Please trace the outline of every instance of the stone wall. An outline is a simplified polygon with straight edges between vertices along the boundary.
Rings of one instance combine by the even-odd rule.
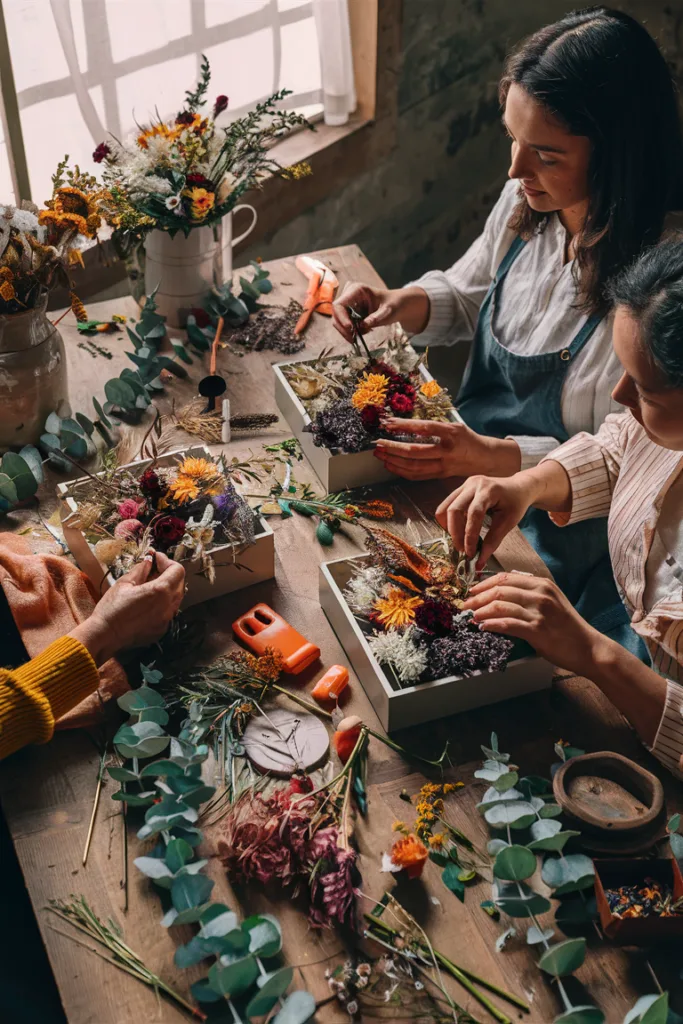
[[[501,128],[497,96],[497,82],[506,52],[523,37],[579,5],[557,0],[403,0],[403,58],[399,89],[398,141],[395,150],[370,172],[353,179],[346,188],[239,255],[241,260],[259,255],[266,259],[356,241],[391,286],[398,286],[430,269],[449,266],[479,233],[505,179],[510,146]],[[628,0],[612,5],[642,20],[664,50],[678,77],[683,83],[683,0]]]

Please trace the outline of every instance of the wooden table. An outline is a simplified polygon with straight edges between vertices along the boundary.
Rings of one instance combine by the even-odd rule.
[[[159,1008],[153,993],[54,930],[54,919],[43,910],[48,899],[83,892],[100,917],[118,920],[131,947],[144,955],[148,965],[184,992],[203,970],[183,971],[173,968],[173,948],[190,937],[162,929],[159,897],[150,882],[131,865],[140,845],[131,829],[128,841],[130,869],[129,910],[123,913],[121,819],[109,798],[117,784],[106,782],[87,866],[80,864],[94,796],[98,756],[87,734],[59,732],[49,745],[23,750],[0,767],[0,796],[69,1024],[128,1024],[137,1021],[179,1022],[188,1018],[164,1001]],[[449,738],[455,777],[469,784],[481,756],[479,746],[494,729],[525,773],[548,774],[555,741],[560,737],[588,750],[613,749],[644,763],[663,779],[670,811],[683,808],[680,787],[648,756],[625,721],[588,681],[567,676],[557,679],[552,690],[414,728],[397,739],[414,750],[432,757]],[[547,1024],[561,1011],[557,995],[535,964],[536,954],[520,943],[500,954],[493,947],[501,928],[478,908],[491,892],[486,882],[468,889],[464,906],[444,888],[436,866],[429,863],[423,881],[400,887],[398,892],[425,927],[435,947],[485,977],[530,1000],[529,1022]],[[314,541],[312,522],[299,516],[271,522],[276,532],[276,580],[230,595],[193,610],[208,622],[203,662],[227,649],[232,619],[258,600],[265,600],[321,646],[324,666],[347,661],[318,603],[317,562],[359,550],[355,538],[338,535],[333,549],[324,549]],[[393,885],[391,877],[380,873],[381,854],[392,844],[391,821],[412,816],[399,794],[403,788],[414,794],[424,780],[381,743],[371,741],[368,817],[356,824],[364,893],[374,898]],[[231,889],[217,860],[209,868],[216,884],[213,896],[246,913],[273,908],[284,926],[286,961],[301,966],[306,983],[320,999],[329,995],[323,968],[344,958],[335,934],[309,932],[301,906],[287,898],[271,901],[260,891]],[[586,962],[567,986],[574,1004],[599,1004],[610,1022],[620,1022],[639,994],[654,991],[642,952],[617,949],[593,936]],[[88,413],[92,394],[101,395],[103,382],[128,364],[123,353],[128,346],[124,335],[101,340],[114,354],[111,361],[85,352],[69,315],[60,325],[69,355],[72,405]],[[233,412],[275,411],[270,363],[282,358],[272,351],[235,356],[223,353],[218,367],[227,377]],[[336,271],[342,285],[351,278],[378,285],[381,279],[357,247],[349,246],[317,253]],[[450,799],[453,819],[473,838],[485,841],[485,827],[475,807],[482,790],[477,780]],[[304,283],[291,258],[267,265],[275,285],[272,302],[286,304],[290,296],[303,297]],[[541,572],[544,567],[519,534],[510,536],[499,555],[506,566]],[[10,529],[35,528],[29,537],[37,550],[54,550],[54,542],[40,524],[36,509],[16,512],[6,520]],[[314,317],[302,358],[340,342],[327,319]],[[354,675],[347,709],[378,730],[377,719]],[[161,411],[181,407],[194,393],[193,383],[173,382],[160,402]],[[132,299],[95,304],[88,311],[92,318],[107,319],[114,313],[136,314]],[[233,441],[227,448],[231,455],[289,435],[284,423],[253,441]],[[434,508],[444,484],[404,488],[421,508]],[[649,959],[663,985],[674,985],[672,955],[652,951]],[[340,1024],[349,1018],[332,1002],[318,1011],[317,1021]],[[482,1021],[490,1018],[457,987],[453,995]],[[41,494],[41,515],[48,516],[55,504],[49,486]],[[316,671],[297,677],[297,685],[307,691]],[[196,361],[190,370],[195,383],[207,371]],[[316,480],[304,464],[297,477]],[[173,439],[179,446],[192,439],[178,432]],[[141,433],[130,431],[133,455]]]

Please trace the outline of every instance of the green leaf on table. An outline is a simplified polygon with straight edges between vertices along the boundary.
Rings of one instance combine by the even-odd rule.
[[[246,992],[253,984],[259,975],[259,969],[254,956],[250,955],[228,965],[217,962],[211,968],[208,975],[210,986],[225,997],[232,998]]]
[[[211,985],[207,979],[203,979],[192,984],[190,990],[193,997],[197,1002],[204,1003],[213,1003],[222,1001],[223,997],[221,993],[216,991]]]
[[[199,933],[203,938],[222,937],[226,935],[238,926],[239,920],[236,914],[223,904],[217,903],[212,903],[205,913],[201,916],[200,920],[201,928]]]
[[[567,899],[561,899],[555,914],[555,923],[562,930],[569,933],[576,929],[582,929],[597,917],[597,906],[594,898],[587,899],[584,895]]]
[[[677,832],[680,826],[681,822],[681,817],[680,813],[676,813],[672,815],[667,824],[667,831],[671,833]]]
[[[535,925],[530,925],[527,930],[526,937],[527,944],[533,945],[547,942],[554,934],[553,928],[549,927],[541,930],[540,928]]]
[[[34,495],[38,487],[38,482],[29,464],[21,455],[8,451],[1,459],[2,473],[7,475],[14,485],[19,502]]]
[[[144,856],[134,859],[134,865],[146,876],[156,880],[164,878],[171,879],[174,873],[167,865],[163,859],[155,857]]]
[[[162,751],[168,744],[169,738],[158,724],[151,722],[139,722],[132,725],[121,726],[115,735],[113,742],[119,753],[126,758],[154,756]]]
[[[126,791],[122,789],[114,793],[111,798],[120,802],[125,803],[129,806],[134,807],[148,806],[156,800],[157,796],[156,791],[134,792]]]
[[[431,860],[439,866],[443,868],[448,864],[449,860],[447,855],[440,851],[434,850],[430,850],[429,855],[429,859]]]
[[[604,1024],[605,1020],[604,1014],[599,1008],[591,1006],[574,1007],[554,1019],[553,1024]]]
[[[496,857],[499,852],[510,845],[507,841],[499,838],[488,840],[487,845],[487,851],[491,856]]]
[[[88,454],[88,446],[85,438],[81,435],[68,430],[63,430],[60,435],[61,449],[76,460],[83,458]]]
[[[139,720],[153,722],[161,726],[167,725],[169,721],[169,714],[163,707],[150,707],[139,712]]]
[[[131,387],[124,381],[119,378],[115,378],[106,382],[104,388],[105,394],[109,402],[122,408],[126,408],[134,404],[135,400],[135,393]]]
[[[135,690],[130,690],[123,694],[117,701],[119,707],[131,714],[135,714],[149,707],[161,707],[165,706],[166,702],[162,695],[157,691],[144,685]]]
[[[316,1010],[316,1000],[310,992],[301,990],[291,993],[285,1000],[282,1007],[273,1020],[271,1024],[306,1024],[313,1016]]]
[[[525,847],[520,845],[510,845],[500,851],[497,855],[493,867],[493,874],[498,878],[509,881],[522,881],[528,879],[535,872],[537,865],[536,856]]]
[[[13,482],[7,474],[0,472],[0,496],[8,501],[12,505],[18,501],[18,497],[16,488]]]
[[[19,454],[28,465],[38,485],[44,481],[44,475],[41,455],[37,448],[33,445],[26,445],[20,450]]]
[[[551,905],[548,899],[536,892],[524,882],[514,883],[496,883],[494,887],[494,902],[500,910],[512,917],[526,918],[544,913],[550,909]]]
[[[93,396],[92,400],[95,410],[100,421],[106,429],[111,429],[112,424],[107,417],[98,399]]]
[[[623,1024],[666,1024],[669,1011],[668,1004],[668,993],[653,994],[640,997],[625,1017]]]
[[[80,412],[75,412],[75,419],[87,435],[91,437],[94,431],[94,423],[86,416]]]
[[[263,975],[257,979],[257,984],[260,990],[252,997],[246,1008],[246,1015],[249,1020],[256,1016],[264,1016],[269,1013],[289,986],[293,978],[293,967],[284,967],[271,973]]]
[[[537,796],[549,793],[552,789],[552,783],[547,779],[540,776],[531,775],[522,778],[519,783],[519,788],[528,800],[531,796]]]
[[[179,912],[174,911],[175,917],[172,922],[174,925],[179,926],[196,923],[200,920],[201,916],[211,904],[207,902],[196,907],[189,908],[186,910]]]
[[[121,766],[111,765],[113,766],[108,766],[107,770],[111,777],[117,781],[122,782],[133,781],[137,781],[139,777],[134,771]]]
[[[171,344],[174,352],[178,358],[188,365],[193,363],[192,357],[191,357],[183,343],[178,339],[171,339]]]
[[[553,857],[547,857],[544,862],[542,870],[542,878],[546,885],[553,889],[555,897],[578,891],[593,886],[595,870],[592,860],[584,854],[572,854],[567,856]]]
[[[223,941],[219,938],[213,938],[205,939],[195,934],[185,945],[177,947],[174,956],[174,964],[181,968],[188,968],[194,966],[210,956],[221,952]]]
[[[184,839],[178,838],[174,838],[168,843],[165,853],[164,860],[170,871],[174,874],[187,864],[191,860],[194,855],[193,848]]]
[[[683,861],[683,836],[677,833],[674,833],[669,835],[669,841],[674,858],[678,861]]]
[[[282,933],[280,925],[276,918],[268,914],[252,915],[243,922],[241,928],[249,935],[249,950],[254,955],[267,958],[277,955],[282,947]]]
[[[542,955],[539,961],[539,966],[542,970],[556,978],[568,976],[578,969],[584,963],[586,952],[586,938],[571,938],[563,941],[547,949]]]
[[[561,806],[551,803],[549,804],[545,804],[539,808],[539,814],[541,818],[553,818],[561,816],[562,811]]]
[[[510,790],[515,786],[519,778],[517,771],[510,771],[506,774],[504,774],[497,778],[493,783],[493,788],[502,793]]]
[[[524,798],[520,791],[514,788],[502,793],[498,791],[492,786],[487,789],[482,798],[481,802],[476,805],[478,810],[483,813],[490,807],[504,802],[523,801]]]
[[[169,759],[161,759],[145,765],[140,772],[140,777],[149,777],[162,776],[166,777],[181,776],[185,774],[182,766]]]
[[[541,819],[534,822],[530,829],[531,834],[534,840],[546,839],[551,837],[562,831],[562,824],[554,819]]]
[[[493,828],[504,828],[508,826],[513,829],[521,829],[528,828],[536,818],[536,813],[533,807],[528,801],[516,800],[509,803],[502,802],[488,808],[484,813],[485,821]]]
[[[529,843],[527,848],[534,851],[559,852],[563,850],[567,842],[571,839],[580,836],[581,832],[570,830],[556,832],[552,835],[534,840]]]
[[[195,908],[207,902],[215,883],[204,875],[183,875],[175,880],[171,888],[171,898],[174,908],[180,912]]]
[[[61,428],[61,419],[56,412],[51,412],[46,419],[44,427],[45,432],[54,435],[59,435]]]
[[[454,893],[461,902],[464,902],[465,892],[465,886],[463,882],[460,878],[461,870],[458,865],[454,863],[450,863],[444,869],[441,876],[444,884],[450,891]]]

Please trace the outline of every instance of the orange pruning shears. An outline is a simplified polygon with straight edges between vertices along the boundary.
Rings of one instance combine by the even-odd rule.
[[[321,261],[309,256],[298,256],[295,262],[297,268],[307,277],[309,282],[303,306],[304,310],[295,328],[295,334],[299,335],[306,327],[314,311],[330,316],[332,315],[332,301],[339,282],[332,270]]]

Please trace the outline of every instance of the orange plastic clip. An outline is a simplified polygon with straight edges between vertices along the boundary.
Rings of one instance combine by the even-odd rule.
[[[284,660],[284,671],[290,674],[299,674],[319,658],[321,649],[307,640],[279,615],[265,603],[259,603],[235,621],[232,626],[235,636],[258,655],[262,655],[267,647],[272,647],[281,652]]]
[[[349,672],[346,667],[339,665],[332,665],[316,684],[310,694],[318,701],[337,700],[348,685],[349,679]]]

